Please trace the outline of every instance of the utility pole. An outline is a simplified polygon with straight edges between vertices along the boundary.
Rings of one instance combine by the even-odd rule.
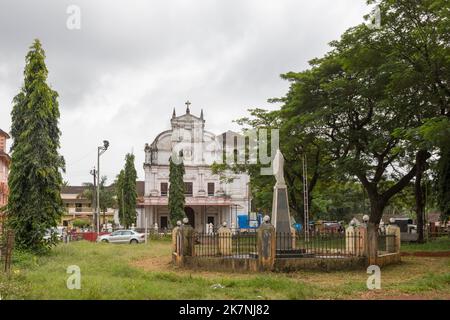
[[[96,213],[97,201],[96,190],[97,172],[95,165],[94,167],[90,172],[90,173],[93,177],[93,183],[92,204],[91,204],[93,212],[93,224],[96,225],[97,218],[96,217]]]
[[[100,181],[100,156],[107,150],[109,146],[109,142],[106,140],[103,141],[103,146],[99,146],[97,150],[98,150],[97,157],[97,182],[98,180],[97,187],[97,200],[96,205],[97,203],[96,210],[97,214],[96,215],[97,221],[96,219],[97,229],[97,233],[101,232],[100,231],[100,187],[99,189]]]

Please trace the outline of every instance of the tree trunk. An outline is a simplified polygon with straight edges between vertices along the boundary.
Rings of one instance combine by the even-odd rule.
[[[415,191],[416,213],[417,226],[418,236],[418,242],[423,244],[424,240],[424,217],[425,203],[423,193],[424,195],[422,184],[422,180],[423,174],[426,168],[426,164],[427,158],[420,155],[428,152],[425,150],[419,150],[416,156],[416,162],[417,168],[415,178],[415,183],[414,187]]]
[[[415,186],[414,184],[415,190],[416,214],[417,226],[418,238],[418,242],[420,243],[424,243],[424,205],[422,187],[421,181],[422,179],[422,174],[417,173],[419,174],[416,175]]]
[[[367,253],[368,265],[376,265],[377,263],[378,249],[378,224],[373,223],[369,221],[367,228]]]
[[[368,261],[369,265],[377,264],[378,250],[378,230],[379,226],[386,203],[378,194],[369,194],[369,198],[371,199],[371,209],[369,221],[368,225],[367,236],[368,245],[367,249],[368,255]]]

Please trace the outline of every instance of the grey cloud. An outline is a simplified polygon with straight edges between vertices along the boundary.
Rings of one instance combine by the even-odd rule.
[[[280,0],[263,1],[259,0],[191,0],[154,1],[66,0],[3,0],[0,4],[0,127],[9,130],[11,101],[21,85],[25,54],[33,39],[40,38],[46,50],[50,84],[60,93],[62,151],[67,163],[66,179],[75,184],[90,180],[89,171],[95,163],[95,147],[104,139],[111,140],[111,148],[102,157],[102,171],[112,180],[122,166],[125,153],[133,150],[136,155],[136,168],[142,179],[143,145],[154,138],[156,134],[168,128],[173,106],[180,115],[184,111],[184,100],[192,100],[192,113],[197,114],[204,108],[207,129],[216,133],[238,127],[230,121],[245,115],[248,107],[275,108],[266,102],[268,98],[282,96],[289,85],[279,78],[280,73],[306,69],[308,60],[326,52],[328,42],[338,37],[347,28],[361,22],[363,15],[369,11],[364,0],[320,0],[316,1]],[[71,31],[66,28],[66,7],[73,3],[81,8],[81,30]]]

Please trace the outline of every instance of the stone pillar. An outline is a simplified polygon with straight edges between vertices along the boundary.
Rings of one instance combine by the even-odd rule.
[[[180,227],[182,240],[181,242],[182,244],[181,248],[182,256],[193,256],[195,255],[194,246],[194,241],[193,237],[194,231],[193,227],[189,224],[188,225],[189,221],[187,218],[183,218],[183,225]]]
[[[222,226],[218,230],[218,238],[219,242],[218,244],[219,254],[223,256],[228,256],[232,254],[232,233],[231,229],[228,228],[226,222],[224,222]]]
[[[291,231],[290,218],[288,200],[287,189],[286,185],[280,185],[276,184],[274,188],[272,208],[272,215],[274,224],[276,231],[279,235],[277,238],[276,247],[281,250],[287,250],[292,248]]]
[[[180,226],[181,222],[180,223],[180,224],[175,227],[172,231],[172,250],[173,248],[172,256],[172,260],[175,265],[182,265],[183,263],[183,252],[182,254],[183,239]]]
[[[272,220],[276,230],[277,235],[276,248],[280,250],[287,250],[292,249],[292,244],[291,223],[288,198],[287,187],[284,178],[284,158],[279,149],[277,151],[273,161],[273,172],[276,178],[276,182],[274,189],[272,207]]]
[[[367,247],[367,226],[364,224],[355,229],[357,237],[357,248],[356,252],[358,256],[367,256],[368,252]]]
[[[276,235],[274,226],[270,223],[270,219],[267,215],[264,219],[264,223],[257,229],[257,245],[258,263],[258,267],[260,271],[270,271],[273,269],[275,260],[276,252]]]
[[[176,227],[173,228],[172,233],[172,248],[173,252],[178,253],[179,251],[179,247],[177,244],[177,236],[179,232],[181,224],[181,221],[177,221],[177,223]]]
[[[396,253],[400,252],[400,229],[397,225],[393,224],[391,224],[386,227],[386,251],[389,253]]]
[[[346,253],[353,255],[356,251],[356,246],[355,227],[352,225],[351,225],[345,229],[346,249]]]
[[[295,250],[296,248],[296,232],[295,228],[291,226],[291,235],[292,245],[291,249]]]

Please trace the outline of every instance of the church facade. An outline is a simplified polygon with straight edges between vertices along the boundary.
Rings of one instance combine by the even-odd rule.
[[[249,191],[249,177],[246,173],[237,174],[226,172],[226,180],[222,179],[211,171],[211,164],[222,160],[225,141],[237,134],[230,131],[225,134],[216,135],[209,131],[205,130],[205,122],[202,109],[200,116],[196,116],[190,113],[190,103],[186,102],[186,113],[177,117],[174,109],[171,120],[171,128],[158,134],[151,144],[145,144],[145,160],[144,164],[145,178],[144,196],[141,204],[144,208],[138,212],[137,227],[142,228],[148,227],[153,228],[156,223],[159,229],[170,228],[170,222],[168,206],[169,186],[169,160],[173,152],[178,153],[182,151],[185,170],[184,180],[185,186],[185,213],[194,229],[200,232],[206,232],[210,223],[216,228],[224,222],[228,222],[228,226],[237,226],[237,215],[248,215],[250,202]]]

